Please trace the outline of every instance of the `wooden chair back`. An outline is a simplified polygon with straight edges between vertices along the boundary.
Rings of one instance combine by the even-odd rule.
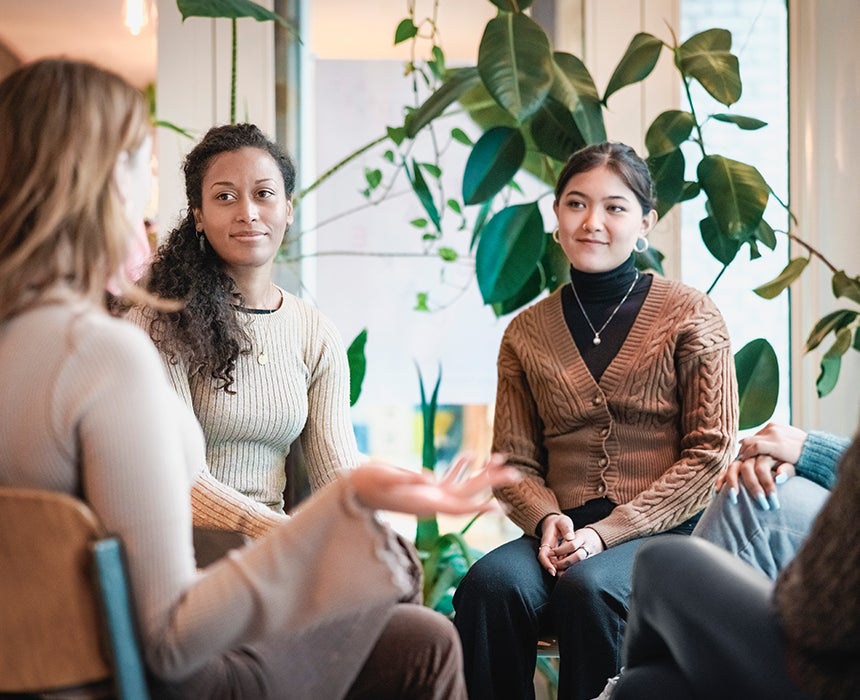
[[[148,697],[145,678],[128,591],[120,540],[108,536],[92,511],[81,500],[58,492],[0,487],[0,693],[38,693],[111,681],[116,695],[124,699]]]

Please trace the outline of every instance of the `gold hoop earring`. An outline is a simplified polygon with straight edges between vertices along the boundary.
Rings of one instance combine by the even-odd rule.
[[[559,236],[559,228],[557,227],[552,231],[552,235],[551,233],[553,239],[556,243],[560,243]]]
[[[642,254],[648,250],[650,246],[648,239],[644,236],[639,236],[634,244],[634,251],[637,253]],[[642,245],[640,249],[639,242],[641,241],[643,245]]]

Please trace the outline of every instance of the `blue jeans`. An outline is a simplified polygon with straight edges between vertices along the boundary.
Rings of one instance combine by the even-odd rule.
[[[777,487],[781,509],[764,511],[742,486],[739,490],[737,504],[731,504],[726,487],[716,494],[692,534],[703,538],[730,552],[773,579],[793,559],[809,532],[812,524],[830,494],[828,490],[802,477],[794,477]]]

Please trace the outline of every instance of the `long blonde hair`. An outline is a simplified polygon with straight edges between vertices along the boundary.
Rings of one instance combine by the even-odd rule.
[[[0,82],[0,280],[0,320],[34,304],[59,285],[103,305],[107,280],[112,278],[128,300],[152,304],[156,299],[129,283],[123,271],[132,232],[114,176],[118,155],[138,149],[151,129],[143,95],[116,74],[84,62],[61,59],[45,59],[22,66]]]

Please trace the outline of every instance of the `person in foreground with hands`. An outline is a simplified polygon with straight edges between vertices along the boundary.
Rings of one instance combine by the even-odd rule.
[[[624,669],[609,697],[613,700],[759,698],[763,700],[856,700],[860,695],[860,542],[853,525],[860,516],[860,434],[846,447],[845,439],[824,433],[803,431],[787,426],[771,425],[745,441],[722,486],[723,495],[740,476],[738,503],[724,497],[711,503],[693,538],[666,538],[643,545],[636,560],[628,628],[624,644]],[[798,473],[779,484],[781,508],[763,508],[747,491],[757,495],[781,474]],[[717,518],[721,517],[738,525],[716,532],[737,535],[739,544],[726,549],[704,540]],[[796,542],[771,532],[797,530]],[[817,498],[802,500],[809,486]],[[743,525],[758,527],[758,532],[745,531]],[[796,520],[794,527],[785,527],[785,520]],[[736,514],[749,511],[747,520]]]
[[[108,531],[122,537],[152,697],[164,698],[381,698],[466,700],[460,643],[450,620],[420,605],[399,603],[418,584],[410,574],[412,564],[392,531],[375,514],[382,508],[421,515],[437,511],[458,514],[487,509],[488,489],[511,484],[518,477],[498,455],[472,473],[467,459],[442,480],[371,461],[344,474],[314,493],[291,518],[274,523],[267,534],[198,572],[192,546],[191,484],[206,462],[203,433],[193,414],[169,383],[159,354],[143,330],[108,313],[104,297],[108,282],[129,301],[166,310],[181,308],[178,302],[154,297],[127,281],[123,268],[136,221],[142,213],[150,179],[150,125],[143,95],[115,74],[85,62],[47,58],[18,68],[0,84],[0,275],[0,485],[60,491],[84,499]]]

